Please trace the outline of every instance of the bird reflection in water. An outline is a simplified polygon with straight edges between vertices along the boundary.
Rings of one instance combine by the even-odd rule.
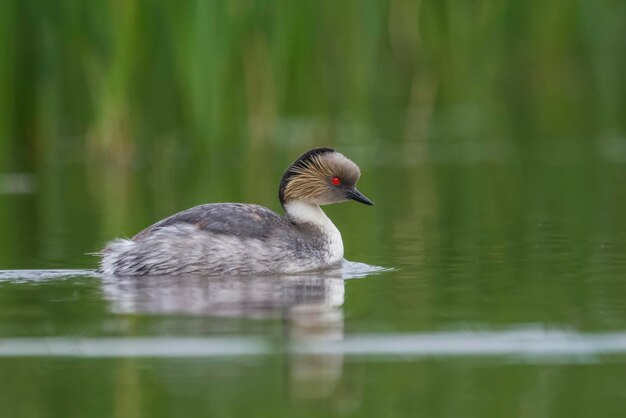
[[[343,307],[345,291],[345,280],[362,277],[381,271],[382,268],[346,261],[336,269],[285,276],[203,277],[199,276],[109,277],[103,279],[103,291],[113,313],[166,314],[259,319],[282,318],[285,326],[289,344],[294,345],[339,341],[343,338]],[[299,398],[323,398],[332,394],[342,375],[343,355],[339,353],[325,354],[296,353],[289,353],[289,370],[292,393]]]

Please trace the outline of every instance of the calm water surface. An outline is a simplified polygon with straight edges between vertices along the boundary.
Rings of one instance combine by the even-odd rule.
[[[610,0],[496,1],[241,1],[4,1],[0,1],[0,418],[317,417],[539,418],[626,417],[626,35],[626,2]],[[358,188],[377,204],[372,208],[352,202],[325,209],[343,235],[347,259],[367,265],[346,265],[342,270],[291,277],[177,277],[122,279],[96,276],[93,253],[114,237],[128,236],[175,212],[206,202],[251,202],[279,210],[276,188],[284,168],[304,150],[326,144],[357,161],[363,172]]]
[[[102,277],[94,273],[95,259],[83,253],[97,250],[110,237],[131,234],[166,214],[205,201],[253,201],[276,208],[274,186],[284,164],[278,162],[262,179],[233,178],[231,187],[196,186],[191,194],[181,191],[189,169],[182,167],[166,189],[137,195],[133,190],[145,190],[141,169],[110,185],[90,181],[96,175],[82,164],[67,164],[47,178],[34,176],[32,192],[0,194],[3,209],[0,284],[0,414],[8,417],[309,416],[548,417],[626,416],[626,216],[626,192],[624,164],[595,157],[526,163],[444,154],[439,158],[427,163],[401,161],[401,152],[381,161],[363,154],[355,156],[364,173],[359,188],[377,203],[373,208],[348,203],[328,208],[328,213],[343,233],[348,259],[369,264],[346,264],[341,270],[290,277],[169,277],[130,279]],[[238,161],[225,159],[219,169],[239,170]]]

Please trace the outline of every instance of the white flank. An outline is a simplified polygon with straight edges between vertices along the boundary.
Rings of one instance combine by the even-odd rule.
[[[343,258],[344,250],[341,233],[318,205],[313,204],[300,201],[293,201],[283,205],[288,219],[296,223],[307,223],[318,227],[327,238],[329,246],[329,258],[328,263],[331,264],[339,261]]]
[[[105,253],[101,260],[101,270],[104,274],[109,275],[115,274],[114,264],[121,255],[136,245],[132,240],[126,239],[117,239],[110,242],[106,247],[104,253]]]

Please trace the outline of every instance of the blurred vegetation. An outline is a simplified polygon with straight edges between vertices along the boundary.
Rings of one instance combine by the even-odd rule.
[[[554,187],[541,186],[546,172],[534,164],[562,165],[586,161],[626,162],[626,3],[614,0],[496,1],[383,0],[347,1],[163,1],[133,0],[63,1],[7,0],[0,2],[0,200],[0,233],[7,237],[29,237],[23,244],[0,241],[5,262],[34,253],[60,253],[59,236],[81,253],[95,248],[112,235],[130,234],[158,218],[194,204],[210,201],[253,201],[277,209],[276,182],[287,163],[309,146],[334,145],[364,167],[363,188],[377,201],[397,202],[406,198],[412,229],[423,219],[459,217],[469,226],[476,214],[463,211],[493,202],[493,213],[504,220],[521,213],[524,207],[574,211],[580,190],[597,190],[597,183],[611,175],[594,176],[592,168],[561,181],[556,205],[522,200],[531,194],[540,200],[552,199]],[[35,193],[19,197],[2,195],[3,173],[32,174]],[[454,170],[436,169],[450,164],[478,166],[475,176],[457,178]],[[386,229],[401,228],[401,219],[389,219],[383,206],[377,216]],[[341,209],[337,217],[350,225],[349,209]],[[387,184],[385,174],[393,175],[402,191]]]
[[[217,160],[226,153],[257,149],[267,143],[298,143],[298,148],[318,142],[381,146],[409,144],[412,153],[424,150],[418,145],[441,139],[457,142],[480,136],[494,142],[509,141],[516,151],[529,152],[536,143],[557,139],[595,141],[601,135],[624,131],[626,116],[626,29],[626,3],[614,0],[499,1],[378,0],[356,1],[159,1],[138,0],[77,2],[56,0],[46,2],[7,0],[0,5],[0,140],[3,169],[26,168],[89,151],[91,156],[124,164],[155,152],[170,153],[173,143],[192,153],[200,152]]]
[[[93,268],[97,260],[85,255],[115,236],[129,236],[160,218],[198,203],[217,201],[250,201],[278,209],[276,183],[287,164],[308,147],[331,144],[352,158],[364,169],[359,187],[377,203],[372,209],[349,203],[326,209],[343,233],[347,258],[398,268],[385,275],[347,283],[346,333],[435,330],[468,325],[503,327],[530,324],[590,330],[623,329],[626,214],[626,2],[619,0],[340,0],[177,1],[169,0],[0,0],[0,268]],[[399,364],[346,362],[347,389],[357,382],[356,390],[337,391],[335,410],[360,407],[377,415],[407,415],[401,408],[417,400],[427,416],[440,404],[447,416],[464,415],[539,415],[572,416],[601,408],[602,415],[623,416],[622,364],[494,368],[433,360]],[[111,415],[111,398],[117,406],[115,416],[144,411],[230,411],[213,397],[225,397],[231,409],[250,415],[250,405],[280,417],[286,357],[264,359],[251,376],[209,363],[163,363],[167,374],[140,360],[100,360],[69,366],[68,360],[5,360],[0,366],[11,379],[0,379],[0,389],[15,410],[66,417],[80,399],[90,416]],[[109,336],[116,327],[129,334],[177,333],[187,320],[145,318],[108,314],[98,281],[58,281],[31,287],[14,284],[0,285],[0,334],[7,336],[50,335]],[[317,409],[297,408],[313,417]],[[495,398],[501,407],[486,410]],[[204,329],[191,321],[193,332]],[[224,329],[207,327],[207,334]]]

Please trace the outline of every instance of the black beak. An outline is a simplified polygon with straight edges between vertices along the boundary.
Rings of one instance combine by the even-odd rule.
[[[374,205],[374,203],[365,196],[354,187],[350,188],[346,191],[346,197],[351,200],[354,200],[361,203],[368,205]]]

